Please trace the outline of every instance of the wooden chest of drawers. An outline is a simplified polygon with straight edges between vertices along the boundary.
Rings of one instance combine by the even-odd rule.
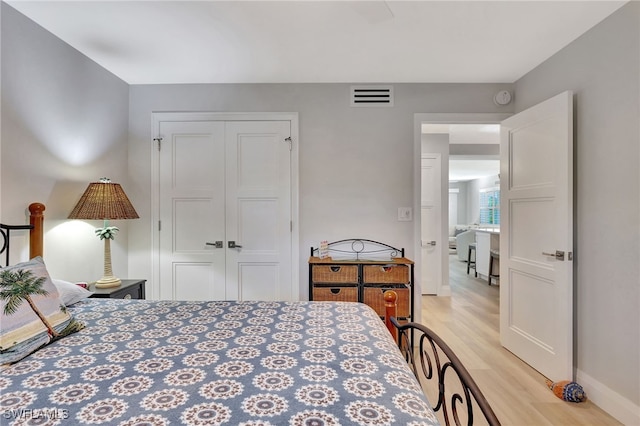
[[[327,287],[316,286],[313,287],[311,300],[328,301],[338,301],[357,302],[359,301],[358,288],[357,286]]]
[[[414,262],[403,257],[398,257],[388,260],[337,260],[329,258],[321,259],[315,255],[312,247],[312,255],[309,259],[309,300],[325,301],[348,301],[365,303],[373,308],[380,316],[384,316],[385,306],[383,295],[386,290],[394,290],[398,295],[398,318],[410,321],[413,317],[413,287]]]
[[[317,264],[312,270],[312,281],[320,283],[351,283],[358,284],[358,265],[331,265]]]
[[[373,265],[363,264],[363,283],[367,284],[368,283],[385,283],[408,284],[410,283],[410,279],[409,266],[405,264],[389,264]]]

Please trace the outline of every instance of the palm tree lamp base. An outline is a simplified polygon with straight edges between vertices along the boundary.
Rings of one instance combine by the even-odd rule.
[[[95,287],[98,288],[108,288],[117,287],[121,285],[121,281],[119,278],[113,277],[104,277],[97,281],[96,280]]]
[[[105,227],[99,230],[102,234],[104,236],[105,230],[109,233],[104,237],[104,268],[103,277],[96,282],[95,287],[98,288],[111,288],[120,286],[121,280],[113,275],[111,260],[110,240],[112,239],[114,234],[119,228],[113,227],[107,227],[108,224],[105,220]]]

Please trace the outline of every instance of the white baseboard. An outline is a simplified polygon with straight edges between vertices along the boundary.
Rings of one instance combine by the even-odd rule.
[[[640,407],[629,400],[580,370],[576,371],[576,380],[584,389],[588,399],[620,422],[628,426],[636,426],[640,425]]]

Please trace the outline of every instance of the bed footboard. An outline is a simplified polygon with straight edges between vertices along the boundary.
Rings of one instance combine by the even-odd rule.
[[[437,381],[437,392],[437,402],[433,407],[434,411],[440,412],[446,425],[472,425],[474,421],[474,413],[479,409],[484,418],[489,425],[501,425],[488,402],[471,376],[459,359],[445,342],[431,330],[423,325],[413,322],[401,325],[393,316],[390,320],[397,330],[397,340],[401,351],[424,390],[426,383],[433,383]],[[435,402],[430,398],[431,404]]]

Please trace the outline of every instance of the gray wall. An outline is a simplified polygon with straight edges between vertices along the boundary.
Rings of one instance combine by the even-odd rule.
[[[323,239],[332,240],[355,237],[372,239],[407,248],[407,257],[414,258],[414,223],[397,221],[397,207],[413,206],[413,186],[414,112],[509,112],[509,107],[497,107],[493,102],[493,95],[498,89],[512,86],[501,84],[394,84],[395,108],[350,108],[349,103],[349,84],[209,84],[205,85],[131,85],[130,120],[130,172],[135,189],[133,197],[143,219],[131,226],[130,275],[149,276],[151,268],[148,250],[151,245],[149,232],[151,225],[144,220],[150,216],[150,187],[151,123],[151,111],[299,112],[300,220],[300,297],[307,298],[307,261],[309,247]]]
[[[468,214],[467,191],[468,186],[468,182],[457,182],[449,184],[449,188],[453,188],[458,189],[458,205],[457,220],[457,224],[465,225],[471,223],[470,218]]]
[[[592,378],[640,407],[640,228],[640,176],[638,167],[640,156],[640,64],[640,2],[630,2],[610,17],[516,82],[516,110],[520,111],[565,90],[574,91],[575,131],[575,250],[576,362],[578,378],[588,382]]]
[[[26,207],[32,202],[44,202],[46,222],[45,257],[49,271],[55,277],[78,281],[87,281],[101,278],[103,266],[103,244],[94,234],[92,228],[103,224],[98,222],[67,224],[66,218],[88,184],[104,176],[110,177],[126,189],[127,163],[128,85],[28,19],[3,2],[1,20],[1,81],[2,85],[1,174],[1,222],[9,224],[27,224]],[[112,245],[114,270],[126,275],[127,267],[126,242],[126,224],[116,223],[123,230]],[[16,233],[16,240],[12,242],[12,260],[25,260],[29,253],[25,251],[26,233]]]

